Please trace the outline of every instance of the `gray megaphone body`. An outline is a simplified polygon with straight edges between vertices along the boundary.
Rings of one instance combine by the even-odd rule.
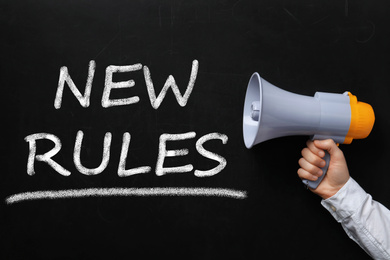
[[[316,92],[314,97],[296,94],[281,89],[264,80],[258,73],[254,73],[249,81],[246,94],[243,115],[243,133],[245,145],[248,148],[265,141],[283,136],[304,135],[311,136],[312,140],[332,139],[337,143],[349,144],[354,139],[359,139],[367,137],[372,130],[375,119],[374,111],[370,105],[362,102],[358,102],[356,97],[349,92],[339,94],[320,92]],[[304,184],[315,190],[324,177],[329,166],[330,157],[328,152],[323,159],[326,161],[326,166],[322,168],[324,174],[316,181],[303,180]]]

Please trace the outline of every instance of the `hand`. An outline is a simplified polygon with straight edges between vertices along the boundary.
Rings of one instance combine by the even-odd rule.
[[[298,171],[298,176],[302,179],[313,181],[317,180],[323,173],[321,167],[325,167],[325,160],[322,159],[325,155],[324,149],[330,154],[330,161],[328,170],[322,181],[316,189],[309,189],[314,193],[320,196],[324,199],[326,199],[334,195],[343,187],[350,177],[346,161],[343,153],[334,142],[333,140],[329,139],[327,140],[323,140],[307,141],[307,147],[302,150],[302,157],[298,162],[301,168]]]

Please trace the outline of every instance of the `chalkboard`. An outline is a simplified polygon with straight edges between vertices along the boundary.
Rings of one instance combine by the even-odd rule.
[[[384,205],[390,207],[388,163],[390,142],[388,113],[390,57],[390,3],[386,1],[275,1],[229,1],[166,1],[148,0],[125,1],[0,1],[1,51],[0,83],[2,91],[2,170],[0,176],[0,205],[1,259],[155,259],[165,257],[177,259],[325,259],[365,259],[369,257],[344,232],[342,228],[320,204],[320,198],[305,189],[296,173],[301,151],[308,136],[283,137],[265,142],[247,150],[242,135],[242,112],[247,84],[252,73],[257,72],[266,80],[286,91],[311,96],[318,91],[334,93],[349,91],[374,108],[377,121],[369,138],[341,146],[347,159],[351,174],[365,190]]]

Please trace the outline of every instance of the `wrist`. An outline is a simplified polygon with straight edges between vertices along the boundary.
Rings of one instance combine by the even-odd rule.
[[[332,188],[319,192],[317,192],[317,196],[318,195],[324,200],[325,200],[334,196],[342,187],[342,186],[339,188]]]
[[[342,189],[346,183],[347,183],[350,178],[350,176],[348,176],[348,178],[343,182],[339,184],[327,184],[323,186],[325,187],[320,187],[320,189],[318,191],[314,190],[313,191],[323,199],[325,200],[332,197],[338,193],[340,189]]]

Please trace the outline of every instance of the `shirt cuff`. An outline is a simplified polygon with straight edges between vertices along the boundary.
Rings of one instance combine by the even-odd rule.
[[[332,215],[339,223],[344,219],[349,217],[353,214],[358,210],[369,195],[365,192],[355,180],[350,177],[346,184],[334,195],[326,200],[322,200],[321,203]]]

